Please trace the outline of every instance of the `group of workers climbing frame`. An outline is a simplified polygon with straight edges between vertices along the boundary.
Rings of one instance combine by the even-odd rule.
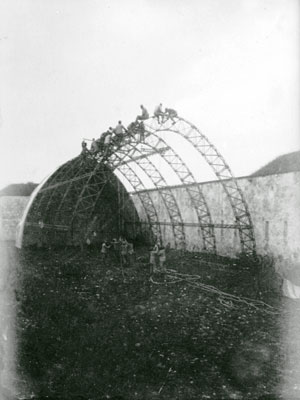
[[[144,143],[145,137],[145,128],[144,121],[150,118],[148,111],[142,104],[141,107],[141,114],[136,117],[135,121],[131,122],[126,129],[120,120],[115,128],[110,127],[107,131],[103,132],[98,139],[93,138],[91,144],[90,149],[88,149],[85,139],[82,142],[82,149],[81,154],[84,158],[88,155],[95,155],[100,154],[100,157],[107,158],[118,148],[124,143],[129,142],[133,139],[133,140]],[[174,125],[178,116],[177,112],[173,109],[169,108],[162,109],[162,102],[154,109],[154,116],[160,125],[170,119]]]
[[[145,128],[144,121],[150,118],[149,113],[145,107],[141,105],[141,112],[134,121],[129,124],[126,129],[120,120],[115,128],[110,127],[107,131],[102,133],[98,139],[93,138],[90,149],[87,148],[87,143],[83,139],[81,155],[84,157],[90,154],[95,155],[100,153],[100,156],[104,158],[109,156],[126,141],[134,140],[143,143],[145,139]],[[135,254],[133,244],[128,242],[125,238],[120,237],[118,241],[115,237],[111,242],[105,240],[101,246],[101,258],[104,265],[112,258],[121,263],[122,266],[129,266],[135,262]],[[166,249],[160,240],[157,239],[154,246],[150,251],[150,259],[149,261],[151,274],[166,272],[165,261],[166,263]],[[161,103],[154,109],[154,117],[160,125],[170,119],[174,125],[178,116],[177,112],[173,109],[166,107],[164,112]]]

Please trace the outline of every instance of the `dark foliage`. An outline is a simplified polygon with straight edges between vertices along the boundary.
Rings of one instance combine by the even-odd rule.
[[[11,184],[0,190],[0,196],[30,196],[33,191],[37,186],[38,184],[31,182],[26,183],[12,184]]]
[[[286,173],[300,170],[300,151],[294,152],[282,155],[276,158],[258,170],[249,176],[254,177],[265,176],[269,175],[274,174]]]

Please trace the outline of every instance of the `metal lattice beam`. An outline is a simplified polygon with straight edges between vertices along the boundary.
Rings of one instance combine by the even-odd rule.
[[[176,151],[170,147],[166,141],[155,133],[148,132],[146,136],[145,141],[141,144],[137,142],[135,143],[135,150],[139,149],[144,146],[150,147],[148,152],[144,148],[145,154],[135,156],[135,152],[124,161],[122,161],[122,164],[135,162],[144,158],[148,158],[153,155],[160,155],[172,169],[182,184],[191,183],[196,183],[195,178],[191,171]],[[187,187],[185,188],[189,197],[191,204],[195,210],[202,235],[203,244],[203,248],[214,253],[216,252],[216,240],[214,230],[214,226],[212,222],[210,211],[204,195],[199,185],[194,187]]]
[[[182,216],[178,205],[175,197],[173,193],[170,189],[166,187],[167,183],[164,177],[156,167],[151,161],[148,155],[144,157],[135,157],[134,161],[144,172],[153,183],[156,188],[164,188],[159,191],[162,200],[165,206],[172,224],[172,230],[175,243],[175,246],[185,244],[185,233],[184,229]],[[140,149],[134,143],[128,143],[124,146],[132,150],[129,156],[127,152],[126,156],[130,159],[132,153],[139,153],[140,156],[144,155]],[[121,169],[127,165],[123,163],[120,165],[116,162],[116,158],[121,158],[118,154],[117,150],[110,159],[110,162],[114,163],[116,168]],[[157,147],[158,152],[160,147]]]
[[[149,193],[145,191],[145,192],[139,194],[139,190],[144,190],[146,189],[142,181],[136,173],[133,168],[125,164],[122,164],[122,157],[115,154],[114,160],[118,163],[119,166],[124,165],[118,171],[128,182],[134,189],[137,193],[137,195],[144,209],[148,222],[150,228],[152,232],[154,237],[161,239],[161,231],[160,224],[158,224],[158,215],[153,201]],[[94,197],[94,205],[87,216],[87,218],[91,217],[93,214],[98,201],[101,195],[101,192],[98,192],[98,196]],[[107,161],[106,164],[111,170],[115,169],[113,161]]]
[[[35,220],[36,222],[43,219],[44,220],[50,214],[51,206],[55,203],[54,199],[57,194],[57,188],[59,187],[47,190],[48,187],[53,186],[59,183],[68,181],[72,177],[73,179],[74,175],[82,173],[79,167],[81,161],[80,157],[76,157],[57,169],[57,171],[49,177],[41,189],[38,193],[28,215],[28,221]]]
[[[148,132],[170,131],[178,134],[190,143],[199,153],[210,166],[222,185],[231,206],[238,228],[242,251],[246,253],[256,254],[256,247],[254,235],[254,231],[250,213],[242,191],[229,166],[213,144],[209,141],[207,137],[200,132],[196,126],[181,118],[177,118],[175,124],[168,120],[159,125],[153,117],[146,126]]]
[[[198,217],[197,226],[201,226],[204,248],[215,249],[215,241],[214,228],[219,226],[212,223],[208,205],[200,187],[194,184],[196,180],[186,164],[170,145],[164,141],[160,135],[161,131],[168,131],[179,135],[192,145],[209,165],[221,183],[231,206],[236,223],[231,225],[238,229],[242,252],[254,254],[256,250],[252,220],[243,193],[225,160],[212,143],[192,124],[181,118],[177,118],[173,121],[167,120],[160,124],[153,117],[145,122],[145,143],[140,143],[131,138],[120,146],[114,148],[108,159],[103,159],[100,155],[74,158],[62,166],[47,180],[38,193],[27,215],[27,223],[37,224],[40,218],[45,219],[45,225],[56,227],[71,226],[75,218],[87,218],[92,215],[98,200],[108,181],[109,174],[107,167],[117,170],[131,185],[142,203],[149,223],[155,235],[161,237],[160,223],[155,205],[144,184],[129,163],[134,163],[139,166],[153,183],[159,194],[169,214],[170,222],[176,244],[185,240],[184,224],[179,207],[175,197],[162,174],[151,161],[151,157],[157,154],[170,166],[185,188]],[[75,197],[76,201],[71,203]]]

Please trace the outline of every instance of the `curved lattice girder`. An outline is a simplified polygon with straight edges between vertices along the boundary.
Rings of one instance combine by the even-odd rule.
[[[138,197],[145,211],[146,216],[150,227],[155,238],[161,239],[161,228],[159,222],[158,216],[153,200],[148,192],[139,193],[140,190],[147,190],[142,181],[133,169],[129,166],[125,166],[121,169],[118,169],[118,171],[131,185],[137,192]],[[90,216],[92,215],[95,209],[95,208],[101,194],[100,191],[94,200],[94,206],[90,212]],[[116,168],[112,162],[111,162],[106,163],[112,171]],[[115,155],[115,159],[120,161],[122,159],[117,155]],[[102,161],[97,161],[100,163]],[[123,205],[126,206],[126,204]]]
[[[69,193],[70,189],[76,190],[76,194],[79,195],[81,186],[79,182],[83,185],[84,183],[84,179],[88,178],[91,173],[90,169],[85,173],[83,175],[82,166],[82,161],[79,157],[72,162],[72,167],[65,171],[63,178],[65,180],[61,181],[60,180],[55,184],[47,185],[44,189],[45,192],[50,191],[50,194],[46,205],[43,211],[43,220],[47,221],[51,218],[53,225],[56,225],[58,218],[56,218],[62,206],[67,204],[65,201]],[[70,211],[68,209],[64,209],[64,213],[60,215],[62,215],[61,223],[66,219],[67,215]],[[55,213],[53,218],[53,212]],[[65,221],[66,224],[69,221]]]
[[[141,155],[135,157],[134,153],[126,158],[127,159],[121,163],[130,163],[143,158],[147,158],[155,154],[159,154],[167,163],[175,173],[181,182],[182,184],[191,183],[196,183],[195,177],[187,166],[175,150],[171,148],[165,140],[153,132],[149,135],[146,135],[145,141],[142,144],[138,143],[135,149],[142,146],[147,146],[152,150],[141,156]],[[208,206],[203,193],[199,186],[193,187],[185,187],[192,205],[196,212],[199,224],[202,234],[203,245],[204,249],[212,252],[216,252],[216,242],[213,224]]]
[[[254,254],[256,253],[256,249],[253,226],[249,210],[241,189],[231,170],[221,154],[218,151],[214,145],[209,141],[207,137],[200,132],[196,126],[181,118],[177,118],[176,122],[172,123],[168,120],[162,124],[159,124],[153,119],[146,124],[146,128],[150,133],[160,131],[170,131],[180,135],[193,145],[193,146],[210,166],[222,185],[233,211],[238,231],[243,252]]]
[[[34,203],[33,203],[28,215],[27,222],[36,223],[36,224],[41,220],[47,227],[53,226],[53,221],[49,224],[47,224],[47,215],[50,208],[50,204],[54,205],[53,204],[53,197],[57,194],[56,189],[63,186],[68,184],[70,177],[73,177],[74,171],[78,173],[82,173],[78,167],[80,160],[80,156],[71,160],[63,165],[53,174],[49,177],[37,194]]]
[[[138,147],[138,142],[125,144],[119,148],[110,157],[109,162],[113,164],[115,169],[118,164],[118,170],[130,183],[139,197],[146,212],[149,223],[153,227],[160,227],[155,207],[149,194],[137,175],[129,166],[128,162],[134,162],[145,171],[159,192],[168,211],[176,244],[184,238],[184,232],[182,218],[174,196],[163,177],[149,158],[151,155],[158,154],[170,165],[182,183],[194,183],[195,179],[183,162],[173,149],[157,135],[161,131],[170,131],[178,134],[194,147],[210,166],[222,185],[231,205],[239,234],[242,250],[246,253],[255,253],[255,243],[252,223],[250,214],[242,192],[228,165],[215,147],[194,125],[181,118],[177,118],[175,122],[166,121],[160,125],[153,117],[145,123],[146,128],[145,141],[152,150],[145,155]],[[72,160],[58,169],[54,175],[50,177],[42,187],[35,200],[34,211],[27,214],[34,223],[38,222],[42,212],[46,220],[52,216],[53,204],[57,205],[54,223],[58,222],[60,216],[70,209],[64,205],[70,193],[78,197],[72,214],[71,221],[77,216],[87,215],[87,210],[93,210],[96,204],[96,200],[100,195],[98,188],[106,184],[105,176],[97,171],[102,169],[96,166],[95,171],[83,173],[82,158],[78,157],[81,161],[80,165]],[[197,186],[188,186],[189,195],[196,210],[198,206],[198,221],[200,226],[205,225],[212,229],[214,225],[208,220],[204,223],[204,219],[209,213],[208,206],[203,195],[198,191]],[[96,164],[104,165],[100,158]],[[199,221],[199,212],[203,221]]]
[[[167,188],[167,182],[163,176],[156,167],[147,156],[145,157],[135,158],[135,162],[145,173],[151,180],[157,189],[160,189],[159,194],[165,206],[172,224],[172,228],[175,244],[180,246],[185,245],[185,234],[183,221],[181,213],[175,197],[171,189]],[[136,146],[135,146],[130,142],[125,145],[126,148],[130,148],[136,152],[140,153],[141,157],[143,154],[140,149]],[[110,158],[111,161],[118,156],[118,149]],[[119,167],[123,167],[127,164],[123,164]],[[124,145],[122,150],[124,153]]]
[[[74,218],[82,216],[83,219],[87,221],[92,215],[106,183],[110,182],[110,174],[103,173],[100,169],[104,167],[93,158],[88,158],[84,159],[79,156],[64,165],[51,176],[39,192],[39,196],[43,196],[43,201],[37,200],[35,210],[38,208],[39,214],[33,213],[36,215],[42,215],[43,224],[44,228],[63,229],[71,231]],[[149,224],[155,237],[161,238],[161,228],[158,222],[158,218],[156,210],[150,194],[144,193],[138,196],[145,210]],[[137,191],[147,189],[132,168],[127,168],[127,174],[123,168],[122,175],[132,184],[136,182],[133,186]],[[38,222],[42,218],[38,218],[33,225],[39,226]],[[51,223],[48,224],[48,214],[51,215]],[[72,200],[78,198],[74,206]],[[59,219],[60,225],[56,224]],[[131,174],[129,177],[129,170]]]
[[[81,219],[85,220],[85,216],[87,212],[93,208],[95,199],[100,194],[98,193],[103,191],[108,181],[107,176],[107,170],[100,164],[96,162],[95,163],[94,169],[85,182],[82,188],[75,204],[72,210],[72,215],[69,224],[72,230],[73,223],[75,219],[79,220]]]

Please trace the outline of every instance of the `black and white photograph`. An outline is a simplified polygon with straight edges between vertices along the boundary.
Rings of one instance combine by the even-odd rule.
[[[300,400],[300,0],[0,0],[0,400]]]

